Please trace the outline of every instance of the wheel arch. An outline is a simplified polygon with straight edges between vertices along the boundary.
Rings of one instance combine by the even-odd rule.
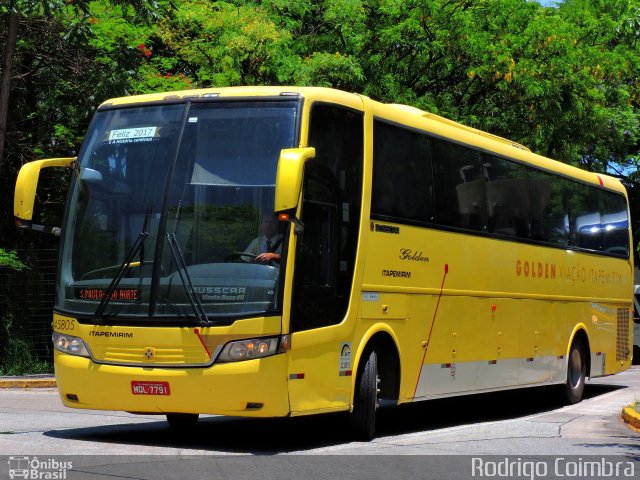
[[[393,332],[383,326],[378,325],[371,328],[363,338],[359,346],[355,359],[352,380],[352,390],[351,394],[352,404],[358,377],[369,354],[374,349],[378,357],[378,374],[380,378],[380,398],[387,400],[396,400],[399,398],[401,371],[398,344],[397,340]]]
[[[582,323],[575,326],[570,337],[570,340],[566,348],[566,360],[568,365],[569,358],[569,354],[572,346],[576,341],[580,341],[583,345],[585,349],[586,365],[586,376],[590,378],[591,364],[591,350],[589,338],[586,327]]]

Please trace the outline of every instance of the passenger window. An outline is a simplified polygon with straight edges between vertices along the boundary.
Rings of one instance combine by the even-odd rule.
[[[486,215],[482,158],[480,153],[463,146],[440,140],[433,140],[432,145],[433,172],[434,178],[436,220],[438,224],[480,231],[485,229]]]
[[[433,186],[429,155],[429,141],[425,135],[378,121],[374,125],[372,214],[395,219],[419,222],[434,222],[433,196]]]
[[[486,156],[484,165],[485,169],[488,220],[487,224],[489,232],[497,234],[523,238],[531,238],[531,212],[529,182],[529,175],[526,167],[515,162],[491,156]]]

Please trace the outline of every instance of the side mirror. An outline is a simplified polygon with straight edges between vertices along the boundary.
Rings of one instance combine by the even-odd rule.
[[[18,227],[44,231],[48,231],[55,234],[59,234],[60,227],[48,227],[40,225],[33,225],[32,223],[36,193],[41,169],[53,167],[63,167],[67,168],[71,167],[76,158],[74,157],[68,157],[66,158],[57,158],[33,161],[22,166],[17,177],[14,198],[14,215],[16,224]]]
[[[315,157],[315,148],[309,147],[303,148],[282,149],[280,156],[276,176],[275,199],[274,207],[275,213],[287,212],[296,209],[298,205],[302,185],[304,166],[307,160]]]
[[[78,179],[82,181],[100,183],[104,181],[102,173],[96,170],[85,167],[80,167]]]

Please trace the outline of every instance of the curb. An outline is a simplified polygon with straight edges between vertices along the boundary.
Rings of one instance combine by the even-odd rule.
[[[0,389],[5,388],[56,388],[56,383],[55,378],[47,376],[45,377],[37,376],[35,377],[0,377]]]
[[[627,406],[622,409],[621,415],[623,420],[632,427],[635,431],[640,431],[640,414],[634,406]]]

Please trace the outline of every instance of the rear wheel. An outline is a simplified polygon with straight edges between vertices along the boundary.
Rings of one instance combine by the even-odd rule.
[[[198,422],[199,416],[198,414],[174,413],[168,413],[166,417],[171,429],[177,432],[184,432],[189,430],[193,428],[196,424]]]
[[[356,382],[356,390],[354,396],[354,401],[353,410],[350,415],[350,426],[353,436],[358,440],[370,440],[374,437],[376,412],[378,405],[379,382],[376,351],[372,351],[369,355],[364,365],[360,370]]]
[[[567,380],[564,386],[564,396],[567,403],[572,404],[578,403],[582,398],[585,384],[586,374],[586,352],[582,342],[578,340],[573,343],[571,347],[568,360],[567,375]]]

